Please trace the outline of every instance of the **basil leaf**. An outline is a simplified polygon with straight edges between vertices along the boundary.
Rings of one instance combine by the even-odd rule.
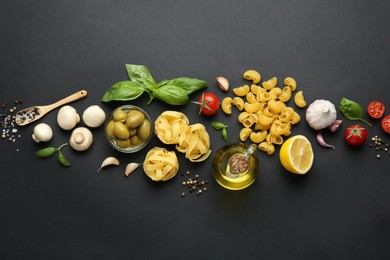
[[[157,86],[158,88],[163,86],[166,85],[167,85],[167,83],[171,80],[163,80],[161,81],[157,84]]]
[[[194,92],[207,87],[207,83],[206,81],[194,78],[184,77],[180,77],[170,80],[167,84],[167,85],[171,85],[179,87],[188,95],[192,94]]]
[[[226,127],[223,123],[219,122],[212,122],[211,125],[215,130],[221,130],[225,128]]]
[[[46,158],[51,156],[56,152],[56,148],[54,147],[48,147],[37,151],[36,154],[39,158]]]
[[[357,103],[351,100],[345,99],[347,98],[342,98],[339,105],[339,109],[340,111],[347,119],[352,120],[358,120],[363,122],[371,126],[371,124],[364,120],[363,117],[363,110],[361,106]]]
[[[223,128],[221,134],[222,134],[222,138],[227,142],[228,142],[228,137],[227,128],[225,128],[227,127]]]
[[[157,85],[151,74],[146,66],[141,65],[127,64],[125,65],[129,77],[131,81],[133,81],[146,85],[149,89],[157,88]]]
[[[138,98],[145,91],[144,87],[140,84],[136,82],[132,81],[123,81],[115,84],[110,88],[106,91],[101,100],[103,102],[107,102],[115,100],[118,101],[123,101],[132,100]]]
[[[153,95],[157,98],[171,105],[183,105],[188,103],[189,102],[189,98],[187,94],[180,88],[176,86],[169,85],[165,85],[153,91]]]
[[[70,162],[64,157],[63,153],[59,150],[58,155],[58,159],[59,161],[63,166],[67,167],[71,166]]]

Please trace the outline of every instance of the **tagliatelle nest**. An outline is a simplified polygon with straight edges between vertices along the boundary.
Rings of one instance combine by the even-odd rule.
[[[178,159],[174,151],[168,151],[164,148],[155,147],[147,153],[143,166],[144,171],[152,180],[157,181],[166,181],[172,178],[177,174],[179,167]]]
[[[203,161],[208,158],[211,153],[210,146],[210,139],[208,134],[203,124],[197,124],[191,125],[181,134],[179,138],[179,142],[176,148],[179,152],[185,153],[186,158],[188,158],[192,162],[198,162]]]
[[[175,111],[165,111],[159,116],[155,122],[155,133],[162,142],[166,144],[179,144],[179,137],[183,131],[185,131],[188,127],[189,121],[187,117],[183,113]]]

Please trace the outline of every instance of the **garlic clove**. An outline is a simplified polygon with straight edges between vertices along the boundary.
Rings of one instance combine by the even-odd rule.
[[[322,132],[323,131],[319,131],[317,134],[317,141],[320,145],[324,147],[331,148],[335,149],[336,148],[332,145],[326,143],[323,137]]]
[[[217,78],[216,76],[217,83],[220,89],[226,92],[227,90],[228,92],[229,87],[229,83],[228,79],[222,76],[218,76]]]
[[[125,175],[128,176],[135,170],[137,169],[139,165],[140,165],[142,164],[134,163],[129,163],[126,167],[125,171]]]
[[[98,171],[103,168],[108,166],[111,165],[119,166],[120,163],[118,159],[114,157],[107,157],[102,163],[100,167],[97,171]]]

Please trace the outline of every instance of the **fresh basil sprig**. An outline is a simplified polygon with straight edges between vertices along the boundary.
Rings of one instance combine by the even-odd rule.
[[[52,147],[48,147],[41,149],[36,152],[37,157],[42,158],[46,158],[50,157],[56,153],[58,150],[58,156],[57,158],[60,163],[64,166],[67,167],[71,166],[71,163],[66,159],[61,150],[64,146],[68,145],[68,143],[64,143],[59,147],[58,148]]]
[[[352,120],[356,120],[361,121],[369,125],[369,126],[373,126],[371,124],[363,119],[363,110],[361,106],[357,103],[351,100],[345,99],[347,98],[342,98],[340,102],[339,109],[340,111],[347,119]]]
[[[126,64],[125,66],[130,80],[118,82],[112,86],[106,91],[101,100],[102,102],[117,101],[127,101],[136,99],[145,92],[149,94],[149,98],[148,105],[156,98],[171,105],[183,105],[189,103],[189,95],[199,90],[207,87],[207,82],[199,79],[186,77],[181,77],[170,80],[163,80],[157,83],[152,76],[147,67],[142,65]]]
[[[227,128],[228,126],[220,122],[212,122],[211,125],[215,130],[220,131],[221,131],[221,135],[223,139],[227,142],[228,142],[228,137]]]

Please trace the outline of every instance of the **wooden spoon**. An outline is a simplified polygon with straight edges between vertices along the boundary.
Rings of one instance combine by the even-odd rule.
[[[87,92],[86,90],[82,90],[80,91],[75,93],[50,105],[42,106],[34,106],[24,109],[21,110],[16,113],[15,121],[19,126],[23,126],[31,123],[41,118],[46,114],[54,109],[58,107],[83,98],[87,96]]]

